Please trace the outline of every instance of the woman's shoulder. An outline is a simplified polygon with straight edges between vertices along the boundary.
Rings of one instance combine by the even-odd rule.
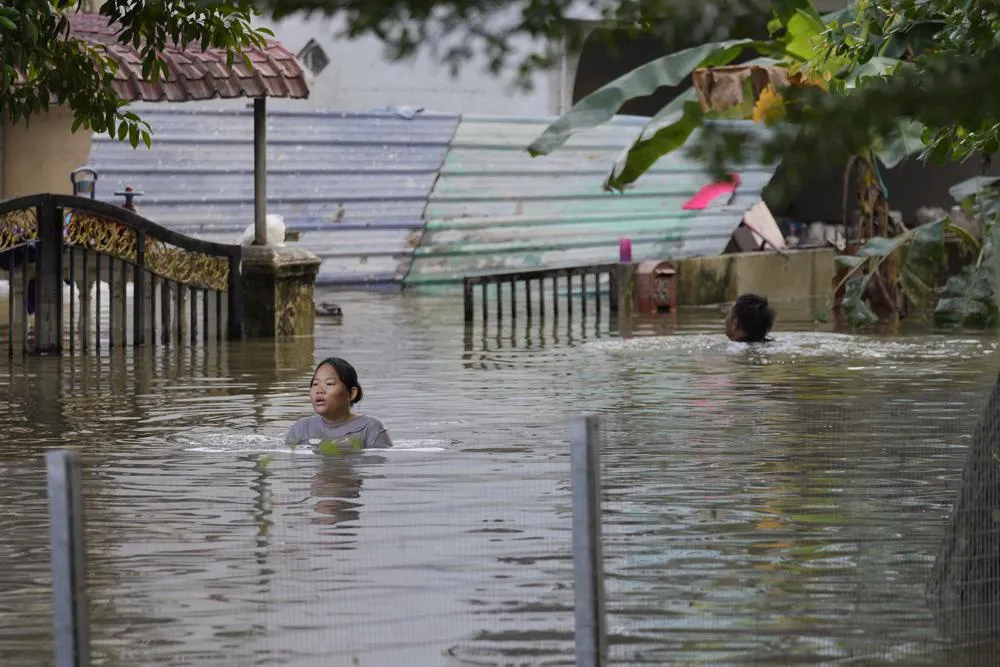
[[[318,416],[320,415],[313,415],[307,416],[297,419],[290,427],[291,430],[304,429],[322,419]]]
[[[365,414],[356,414],[356,419],[363,423],[364,427],[373,427],[382,429],[386,429],[382,421],[376,417]]]

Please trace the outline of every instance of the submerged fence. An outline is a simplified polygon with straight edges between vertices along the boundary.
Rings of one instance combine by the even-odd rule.
[[[483,322],[489,321],[492,310],[497,321],[503,321],[506,312],[508,319],[517,320],[519,313],[530,321],[533,317],[558,319],[561,311],[568,318],[574,317],[574,309],[585,319],[588,314],[588,302],[592,301],[592,315],[599,318],[604,310],[610,315],[618,311],[618,277],[619,263],[495,274],[467,277],[463,279],[464,319],[468,325],[475,321],[477,287],[480,314]],[[491,309],[490,294],[491,286],[494,292]]]

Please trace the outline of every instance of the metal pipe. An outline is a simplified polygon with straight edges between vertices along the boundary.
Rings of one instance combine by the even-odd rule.
[[[574,415],[570,422],[572,517],[572,545],[573,551],[576,667],[601,667],[606,664],[607,652],[605,621],[605,597],[603,569],[598,417],[591,415]]]
[[[53,614],[56,667],[86,667],[90,666],[89,624],[86,583],[82,478],[78,453],[68,450],[51,450],[46,453],[48,502],[50,518],[51,564],[53,592]]]
[[[254,194],[255,198],[254,245],[267,245],[267,227],[266,223],[267,209],[267,199],[266,190],[267,172],[266,157],[267,149],[266,126],[266,97],[254,98]]]

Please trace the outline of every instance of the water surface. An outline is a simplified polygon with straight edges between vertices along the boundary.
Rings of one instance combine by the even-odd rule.
[[[247,342],[209,350],[160,350],[91,358],[28,359],[0,370],[0,428],[10,434],[0,460],[0,530],[0,663],[11,666],[51,664],[50,602],[43,451],[50,447],[77,447],[85,457],[94,654],[105,665],[223,665],[572,665],[572,580],[567,419],[575,411],[602,415],[608,604],[614,664],[959,664],[941,652],[922,595],[975,421],[998,366],[995,336],[910,329],[897,336],[840,334],[795,310],[782,311],[775,343],[762,350],[737,346],[721,337],[722,314],[714,308],[641,323],[627,340],[609,332],[606,321],[526,323],[464,333],[460,299],[407,295],[341,295],[343,325],[320,320],[316,336],[277,345]],[[366,390],[361,408],[386,422],[400,450],[333,460],[284,448],[281,438],[289,422],[308,413],[307,383],[315,361],[332,353],[351,359]]]

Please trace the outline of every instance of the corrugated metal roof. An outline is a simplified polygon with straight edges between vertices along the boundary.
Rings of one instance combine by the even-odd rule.
[[[319,284],[383,284],[401,281],[423,229],[422,214],[459,117],[455,115],[420,113],[410,121],[393,113],[277,112],[268,113],[268,212],[284,215],[287,229],[300,232],[300,241],[291,243],[312,251],[324,259],[318,279]],[[145,194],[136,200],[141,214],[176,231],[212,241],[234,243],[253,220],[253,118],[250,110],[209,110],[162,105],[140,105],[140,115],[154,127],[154,148],[133,150],[129,145],[95,135],[90,162],[99,172],[97,198],[109,201],[121,200],[113,194],[129,183]]]
[[[253,65],[252,71],[237,57],[228,68],[225,49],[211,48],[203,51],[197,44],[183,49],[171,44],[161,53],[170,71],[167,79],[155,82],[147,80],[142,73],[142,60],[136,48],[130,44],[121,44],[116,35],[122,30],[119,24],[110,24],[105,16],[74,12],[68,15],[71,36],[102,48],[119,65],[111,85],[122,100],[166,101],[177,102],[218,98],[267,97],[304,99],[309,97],[309,88],[303,71],[295,56],[277,41],[267,40],[265,48],[249,47],[244,51]]]
[[[554,119],[463,116],[426,210],[426,232],[406,278],[407,285],[459,281],[464,275],[616,262],[620,237],[631,238],[634,260],[721,254],[745,210],[757,202],[774,169],[756,166],[739,171],[742,181],[730,206],[703,211],[684,211],[681,206],[709,181],[702,165],[686,160],[680,151],[663,158],[625,194],[605,193],[601,186],[611,164],[649,119],[623,116],[593,130],[575,135],[567,144],[546,157],[531,158],[524,149]]]

